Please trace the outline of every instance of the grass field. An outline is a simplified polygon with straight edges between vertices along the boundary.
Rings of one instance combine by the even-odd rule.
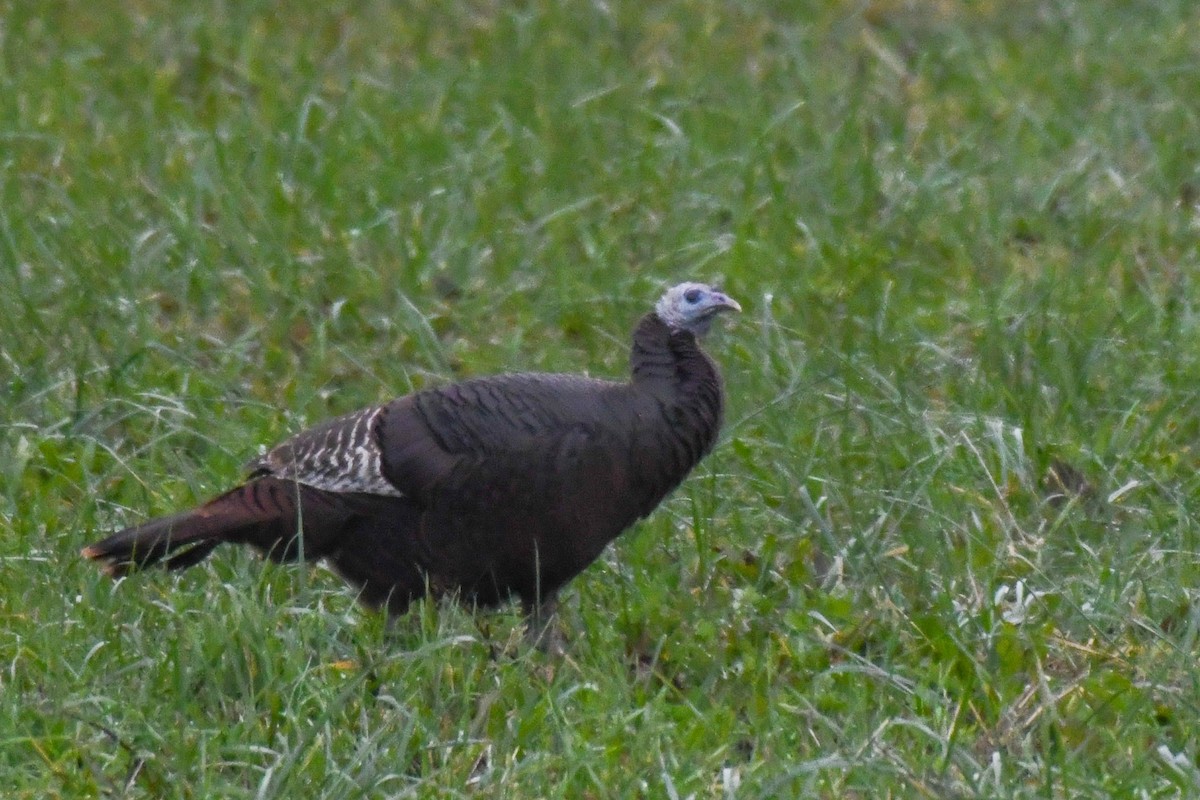
[[[5,797],[256,798],[773,798],[1169,798],[1200,794],[1200,452],[1200,7],[1186,0],[558,3],[17,2],[0,13],[0,784]],[[113,528],[196,501],[237,481],[243,462],[304,424],[436,382],[515,368],[623,375],[630,328],[668,282],[690,278],[719,282],[747,308],[708,343],[726,373],[730,408],[722,443],[691,479],[564,593],[565,656],[528,650],[516,608],[488,613],[429,603],[388,627],[325,570],[264,565],[249,552],[220,551],[200,569],[112,582],[78,557],[80,546]]]

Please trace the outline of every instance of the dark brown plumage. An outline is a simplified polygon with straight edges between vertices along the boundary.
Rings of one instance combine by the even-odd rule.
[[[717,313],[740,307],[721,292],[699,283],[672,287],[634,331],[629,382],[614,382],[561,374],[510,374],[476,379],[420,392],[325,422],[291,438],[252,463],[246,483],[194,509],[125,529],[83,550],[115,575],[154,565],[176,570],[196,564],[223,542],[249,544],[276,561],[325,559],[359,591],[363,603],[401,614],[419,596],[455,593],[486,606],[516,595],[532,611],[587,566],[625,529],[652,511],[714,445],[721,423],[723,395],[719,371],[697,343]]]

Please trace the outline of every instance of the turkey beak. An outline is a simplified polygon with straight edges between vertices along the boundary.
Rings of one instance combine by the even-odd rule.
[[[720,292],[714,292],[712,298],[714,311],[719,311],[730,310],[741,313],[742,309],[739,303],[730,297]]]

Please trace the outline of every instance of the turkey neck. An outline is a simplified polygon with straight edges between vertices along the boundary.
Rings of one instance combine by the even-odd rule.
[[[630,360],[633,384],[648,384],[658,382],[673,384],[691,377],[693,372],[697,378],[703,373],[712,376],[717,376],[716,367],[701,349],[695,335],[687,330],[673,330],[654,313],[649,313],[640,320],[634,331]]]
[[[689,331],[671,329],[653,312],[643,317],[635,329],[630,357],[631,381],[635,390],[646,392],[677,407],[683,407],[695,414],[695,423],[714,439],[721,423],[723,411],[721,377],[716,365],[701,348],[695,335]],[[711,440],[705,443],[704,452],[711,446]]]

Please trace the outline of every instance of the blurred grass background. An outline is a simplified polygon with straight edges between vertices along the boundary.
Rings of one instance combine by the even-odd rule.
[[[1198,655],[1197,380],[1200,376],[1200,8],[1186,1],[598,2],[116,2],[0,4],[0,781],[12,797],[1192,797],[1200,790]],[[521,647],[518,614],[426,605],[389,627],[324,571],[263,565],[249,553],[219,551],[202,569],[112,583],[76,554],[99,534],[228,487],[259,448],[329,415],[457,377],[521,368],[622,375],[630,327],[667,283],[688,278],[719,282],[747,308],[708,343],[726,373],[730,411],[723,443],[675,496],[570,587],[562,614],[569,652],[557,660]]]

